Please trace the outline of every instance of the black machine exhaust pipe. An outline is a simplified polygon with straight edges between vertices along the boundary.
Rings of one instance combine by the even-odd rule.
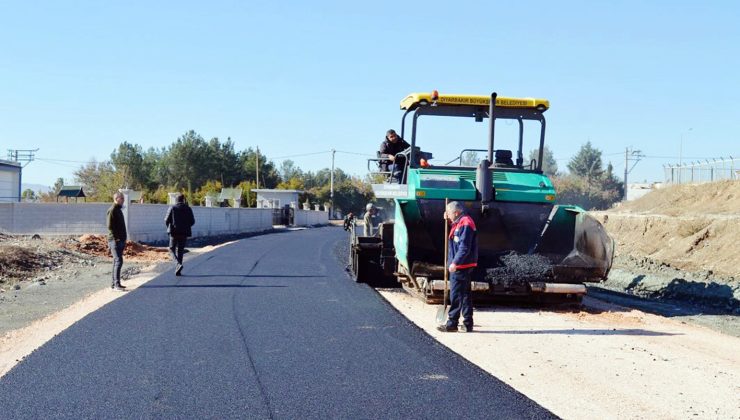
[[[489,128],[489,137],[488,154],[487,159],[489,163],[494,161],[494,145],[495,123],[495,116],[494,114],[495,110],[495,106],[497,95],[496,91],[491,94],[491,98],[489,108]]]
[[[490,167],[494,157],[495,114],[494,115],[497,92],[492,92],[489,107],[489,135],[488,156],[478,164],[476,172],[476,187],[480,195],[481,205],[481,214],[485,215],[488,211],[490,207],[490,203],[494,200],[494,194],[491,169]]]
[[[490,161],[483,159],[478,165],[476,171],[476,187],[480,195],[481,207],[481,214],[484,215],[486,214],[494,197],[492,174],[490,167]]]

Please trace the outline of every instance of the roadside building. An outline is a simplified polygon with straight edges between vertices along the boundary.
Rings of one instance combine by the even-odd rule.
[[[75,202],[77,202],[79,198],[83,198],[86,202],[86,196],[83,191],[81,186],[63,186],[57,195],[56,200],[58,202],[60,197],[64,197],[66,202],[69,202],[69,198],[75,198]]]
[[[22,167],[20,163],[12,161],[0,160],[0,202],[17,202],[21,201],[21,178]]]
[[[304,191],[298,190],[268,189],[254,189],[251,190],[257,194],[256,204],[257,202],[257,208],[272,208],[274,209],[283,208],[286,204],[293,208],[298,208],[299,196]]]
[[[653,190],[662,187],[662,183],[632,183],[627,185],[625,192],[625,201],[630,201],[635,200],[645,195]]]

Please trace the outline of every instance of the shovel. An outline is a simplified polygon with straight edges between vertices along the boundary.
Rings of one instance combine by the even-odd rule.
[[[447,323],[448,315],[448,308],[447,303],[449,290],[448,283],[448,271],[447,267],[448,251],[448,224],[446,212],[448,202],[448,198],[445,198],[445,215],[444,222],[445,226],[444,233],[445,231],[444,242],[444,289],[443,306],[437,309],[436,320],[438,325],[442,325]]]

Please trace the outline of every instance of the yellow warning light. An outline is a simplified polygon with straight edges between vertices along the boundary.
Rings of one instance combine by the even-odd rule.
[[[555,196],[553,195],[545,195],[545,200],[548,201],[553,201],[555,200]]]

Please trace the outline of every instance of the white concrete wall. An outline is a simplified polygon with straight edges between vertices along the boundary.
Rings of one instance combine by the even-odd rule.
[[[59,236],[89,234],[107,234],[106,219],[106,212],[110,205],[105,203],[74,204],[52,203],[0,203],[0,232],[7,234]],[[192,206],[196,222],[193,228],[193,237],[263,231],[272,228],[272,209],[234,208],[211,208]],[[128,227],[130,239],[138,241],[149,242],[166,240],[167,236],[164,219],[168,206],[155,204],[131,204],[129,208],[129,222]],[[296,225],[312,225],[328,223],[327,213],[321,212],[297,210],[296,215]]]
[[[320,225],[328,223],[328,212],[320,211],[311,211],[301,210],[295,209],[295,225],[300,226]]]
[[[106,219],[105,215],[109,205],[104,203],[88,204],[42,203],[32,203],[21,202],[17,203],[0,203],[0,232],[11,234],[28,235],[36,234],[45,235],[74,235],[87,233],[94,234],[107,234]]]

